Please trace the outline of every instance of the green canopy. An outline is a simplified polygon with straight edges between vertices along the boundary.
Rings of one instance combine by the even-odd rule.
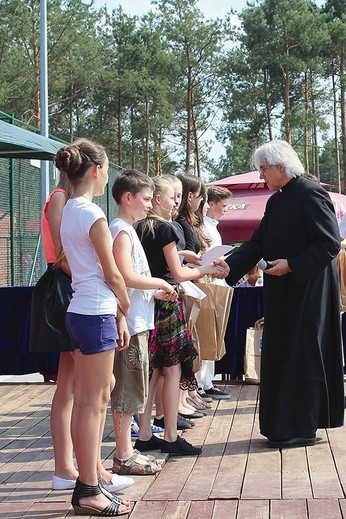
[[[64,144],[49,138],[47,138],[35,133],[5,122],[0,121],[0,158],[16,158],[31,159],[52,160],[57,152]]]

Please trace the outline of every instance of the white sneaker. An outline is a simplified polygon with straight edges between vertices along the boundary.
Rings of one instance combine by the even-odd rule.
[[[114,474],[111,479],[112,484],[106,484],[102,483],[104,488],[108,491],[111,492],[117,492],[129,487],[130,486],[134,483],[134,479],[127,476],[117,475],[119,474]]]
[[[53,475],[52,480],[52,482],[51,486],[53,490],[61,490],[74,489],[76,484],[76,480],[72,479],[66,479]]]

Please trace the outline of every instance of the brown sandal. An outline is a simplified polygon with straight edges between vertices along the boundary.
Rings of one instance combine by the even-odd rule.
[[[121,460],[114,456],[113,459],[113,466],[112,471],[120,475],[153,475],[160,471],[161,471],[162,467],[156,459],[151,456],[146,456],[149,460],[143,464],[138,461],[138,457],[143,454],[135,450],[133,455],[129,459],[125,460]]]

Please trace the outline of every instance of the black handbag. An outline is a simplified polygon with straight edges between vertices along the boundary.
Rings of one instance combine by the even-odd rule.
[[[30,342],[29,349],[34,352],[45,351],[73,351],[71,344],[71,340],[66,329],[65,322],[66,312],[72,296],[71,278],[59,268],[49,265],[47,270],[38,281],[34,289],[32,299],[30,326]]]

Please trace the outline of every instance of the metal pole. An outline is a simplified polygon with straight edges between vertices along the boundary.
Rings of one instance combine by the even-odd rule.
[[[45,137],[49,137],[48,126],[48,71],[47,48],[47,0],[40,0],[40,110],[41,114],[40,121],[40,134]],[[49,162],[41,160],[40,177],[40,207],[42,212],[42,210],[49,194]],[[41,276],[47,268],[42,246],[40,255],[41,259],[40,266]]]

